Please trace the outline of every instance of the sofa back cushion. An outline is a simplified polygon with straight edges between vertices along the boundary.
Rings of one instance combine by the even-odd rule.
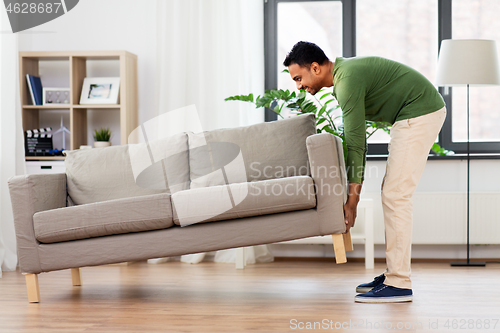
[[[184,190],[189,188],[189,182],[187,140],[187,134],[183,133],[147,144],[146,143],[79,150],[67,151],[65,160],[68,194],[72,202],[77,205],[86,204],[110,200],[164,193],[171,193],[177,190]],[[161,153],[162,146],[168,154]],[[172,151],[177,151],[174,157]],[[175,178],[175,184],[171,180]],[[131,154],[133,163],[131,163]]]
[[[308,160],[306,145],[306,138],[316,133],[315,114],[308,114],[277,121],[262,123],[244,127],[207,131],[199,133],[188,133],[189,139],[189,150],[190,188],[196,188],[220,185],[303,175],[309,175]]]

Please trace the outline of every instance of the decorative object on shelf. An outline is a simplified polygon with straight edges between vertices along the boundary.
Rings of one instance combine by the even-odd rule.
[[[66,133],[70,134],[70,131],[64,126],[63,121],[63,116],[61,116],[60,128],[55,132],[52,134],[58,134],[62,132],[62,150],[64,150],[66,149],[65,145],[66,141]]]
[[[51,105],[55,104],[60,105],[69,105],[70,103],[70,89],[68,88],[43,88],[43,105]]]
[[[50,150],[49,152],[51,156],[63,156],[63,151],[64,153],[65,149],[60,149],[62,150],[56,149],[52,149],[54,150]]]
[[[120,81],[120,77],[95,77],[93,78],[85,78],[84,81],[81,94],[80,104],[117,104],[118,100]]]
[[[91,149],[92,147],[93,146],[87,145],[80,145],[79,149]]]
[[[47,127],[48,128],[44,128],[29,130],[25,131],[25,156],[52,156],[51,152],[53,149],[53,143],[52,139],[51,128]]]
[[[111,146],[111,142],[109,142],[109,141],[111,137],[111,132],[109,128],[100,128],[99,130],[95,129],[93,137],[94,137],[94,147],[97,148]]]
[[[470,240],[469,236],[470,218],[470,149],[469,126],[469,85],[476,85],[480,86],[491,85],[500,85],[500,73],[496,43],[492,40],[455,40],[450,39],[442,41],[437,68],[436,84],[439,86],[467,86],[467,113],[466,117],[467,135],[467,200],[466,211],[467,233],[467,261],[461,261],[451,262],[451,266],[485,266],[485,262],[470,261]]]
[[[27,74],[26,73],[26,77],[33,106],[34,105],[42,105],[42,86],[40,77]]]
[[[111,146],[111,142],[103,141],[94,141],[94,148],[100,148],[107,147]]]

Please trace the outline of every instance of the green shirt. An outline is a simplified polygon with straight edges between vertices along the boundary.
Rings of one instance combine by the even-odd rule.
[[[359,183],[363,180],[367,149],[365,120],[388,122],[392,124],[397,121],[417,117],[437,111],[445,106],[444,100],[430,81],[417,71],[403,64],[390,60],[378,57],[362,57],[344,58],[340,57],[335,60],[333,71],[333,94],[337,100],[342,110],[345,140],[348,150],[346,161],[346,165],[349,182]]]

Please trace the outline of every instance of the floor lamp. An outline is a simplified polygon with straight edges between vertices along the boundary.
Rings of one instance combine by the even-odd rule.
[[[496,85],[500,84],[500,75],[496,43],[492,40],[457,40],[450,39],[442,41],[438,61],[436,83],[439,86],[467,86],[467,186],[467,206],[466,210],[467,232],[467,261],[461,261],[451,262],[451,266],[485,266],[485,262],[470,261],[470,241],[469,237],[470,217],[470,211],[469,207],[470,201],[470,149],[469,126],[469,87],[472,86]]]

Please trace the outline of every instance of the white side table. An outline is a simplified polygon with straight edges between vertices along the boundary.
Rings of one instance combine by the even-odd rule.
[[[374,269],[374,247],[373,224],[373,199],[361,199],[358,205],[358,216],[361,209],[364,210],[364,223],[360,225],[359,220],[351,230],[351,238],[354,243],[365,243],[365,269]],[[331,235],[325,235],[294,240],[275,243],[276,244],[329,244],[333,246]],[[245,265],[245,248],[236,248],[236,269],[244,269]]]

